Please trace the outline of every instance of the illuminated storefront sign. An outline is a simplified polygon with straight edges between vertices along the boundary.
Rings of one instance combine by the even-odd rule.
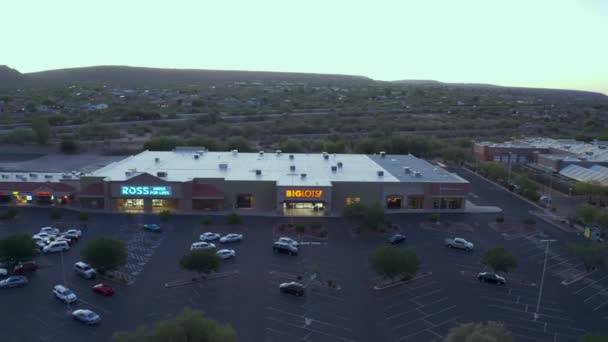
[[[286,198],[321,198],[323,194],[323,190],[286,190],[285,194]]]
[[[121,186],[121,192],[120,192],[122,196],[134,196],[132,195],[141,196],[162,196],[166,197],[172,195],[172,190],[170,186]]]

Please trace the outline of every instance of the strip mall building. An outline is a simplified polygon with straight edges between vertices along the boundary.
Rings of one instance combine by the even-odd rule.
[[[157,152],[147,151],[108,165],[90,174],[80,177],[80,191],[74,196],[81,207],[119,212],[159,212],[166,209],[175,212],[237,211],[243,213],[255,211],[289,215],[308,216],[338,214],[348,203],[363,202],[381,202],[388,211],[413,212],[432,209],[442,209],[461,212],[465,206],[465,197],[471,186],[466,180],[439,167],[410,155],[387,155],[383,153],[376,155],[334,154],[289,154],[278,151],[271,153],[209,152],[201,149],[180,148],[170,152]]]

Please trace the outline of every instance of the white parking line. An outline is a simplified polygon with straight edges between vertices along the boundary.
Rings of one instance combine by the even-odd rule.
[[[322,314],[326,316],[332,316],[332,318],[335,318],[344,321],[350,321],[350,318],[347,317],[323,310]],[[270,306],[266,307],[266,308],[273,311],[286,312],[291,312],[287,310],[284,310],[288,308],[280,308],[273,306]],[[301,309],[305,311],[307,310],[305,309]]]
[[[355,342],[355,340],[342,337],[327,333],[304,326],[301,326],[294,324],[282,321],[283,320],[272,318],[274,317],[266,317],[266,319],[268,319],[272,321],[278,322],[278,323],[287,325],[307,331],[317,333],[334,339],[337,340],[348,342]]]
[[[348,332],[352,332],[352,329],[326,322],[322,321],[312,318],[310,314],[302,315],[296,314],[286,311],[276,309],[272,308],[269,308],[269,309],[285,315],[301,318],[304,322],[305,319],[310,319],[311,322],[315,322],[324,325],[328,326],[347,331]]]
[[[416,311],[420,312],[423,315],[428,315],[417,308],[414,308],[414,309],[398,313],[385,318],[385,320],[389,320],[400,317],[402,316],[410,313]]]
[[[427,328],[422,330],[417,331],[408,335],[402,337],[395,340],[395,342],[400,342],[406,340],[423,332],[428,331],[430,332],[429,329],[435,328],[443,325],[452,321],[457,320],[460,316],[456,316],[440,323]]]
[[[597,280],[595,280],[589,283],[580,289],[574,292],[576,294],[580,293],[582,291],[588,287],[589,287],[597,283],[606,278],[608,278],[608,275],[605,276]]]
[[[531,306],[526,305],[526,310],[524,310],[524,311],[508,307],[501,306],[499,305],[490,304],[487,306],[506,310],[527,314],[529,314],[531,318],[532,316],[532,312],[527,309],[532,309]],[[544,314],[540,314],[541,317],[546,317],[559,320],[573,322],[575,321],[569,318],[561,317],[550,315]]]
[[[442,289],[436,289],[438,290],[431,291],[426,293],[422,295],[416,296],[409,299],[411,301],[413,301],[416,302],[413,300],[426,297],[442,291],[444,290]]]
[[[328,298],[344,302],[346,301],[344,298],[333,296],[321,293],[322,292],[312,291],[311,289],[310,294],[313,295]]]

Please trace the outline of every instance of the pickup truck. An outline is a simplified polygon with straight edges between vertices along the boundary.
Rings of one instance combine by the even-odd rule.
[[[454,239],[447,238],[449,239],[445,239],[445,246],[449,248],[455,248],[462,249],[467,251],[471,251],[475,248],[474,247],[473,243],[469,242],[464,239],[460,238],[452,238]]]

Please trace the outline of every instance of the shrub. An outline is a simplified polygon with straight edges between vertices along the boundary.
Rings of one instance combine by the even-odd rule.
[[[58,220],[62,218],[63,214],[61,210],[53,208],[50,213],[49,215],[52,220]]]
[[[297,232],[302,233],[304,232],[306,227],[304,225],[300,224],[296,225],[296,228],[295,228]]]
[[[134,214],[132,213],[126,213],[125,215],[125,219],[128,224],[133,223],[134,219]]]
[[[169,219],[171,215],[171,212],[172,211],[164,209],[166,210],[162,210],[159,214],[159,217],[162,223],[163,222],[167,222]]]
[[[88,213],[84,212],[80,212],[78,216],[78,220],[82,222],[84,222],[88,221],[89,217]]]
[[[230,225],[237,225],[241,223],[242,222],[242,218],[236,213],[231,213],[226,216],[226,223]]]
[[[15,219],[18,213],[17,208],[13,207],[9,207],[2,215],[0,218],[6,220],[10,220]]]
[[[433,213],[428,216],[428,220],[431,222],[436,222],[438,221],[438,217],[437,214]]]
[[[524,225],[525,224],[528,225],[534,225],[536,222],[534,218],[530,217],[529,217],[523,220]]]
[[[505,221],[504,217],[500,216],[498,217],[496,217],[496,223],[503,223]]]
[[[319,221],[315,221],[311,222],[310,228],[313,230],[318,230],[322,228],[322,223]]]
[[[204,216],[201,220],[202,225],[207,226],[211,225],[213,222],[213,218],[210,216]]]
[[[319,236],[322,238],[323,238],[327,237],[328,233],[326,230],[323,230],[319,232]]]

